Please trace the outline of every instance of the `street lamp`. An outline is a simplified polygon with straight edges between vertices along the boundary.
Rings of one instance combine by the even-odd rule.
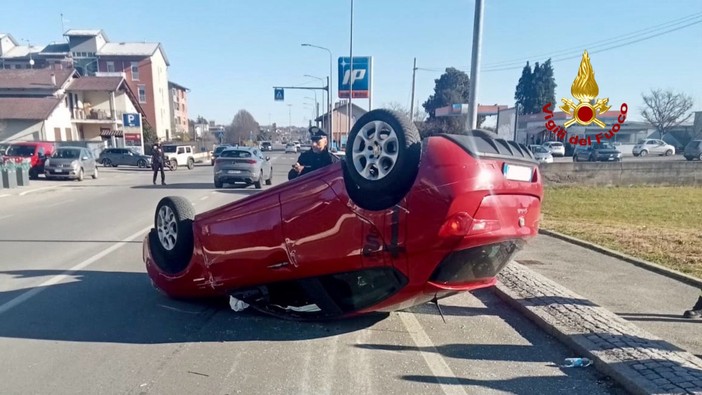
[[[329,54],[329,80],[327,85],[328,105],[329,127],[329,132],[331,136],[332,141],[334,137],[333,131],[332,110],[333,75],[332,68],[333,61],[332,58],[332,52],[328,48],[306,43],[301,44],[301,46],[306,47],[311,47],[316,48],[327,51]]]
[[[314,109],[313,113],[315,113],[317,118],[318,116],[319,118],[319,104],[317,100],[316,91],[314,91],[315,93],[315,97],[313,98],[309,97],[305,97],[305,99],[314,100]]]
[[[307,77],[316,79],[322,81],[324,84],[325,79],[311,75],[307,74],[305,74],[304,77]],[[322,103],[326,102],[325,101],[325,96],[324,98],[325,91],[323,91],[322,96]],[[317,103],[317,110],[316,115],[318,119],[319,116],[319,108]],[[315,94],[315,103],[316,101],[316,90],[314,90]]]

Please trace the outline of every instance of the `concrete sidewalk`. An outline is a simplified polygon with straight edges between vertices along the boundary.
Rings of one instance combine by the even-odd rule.
[[[500,275],[496,289],[498,294],[552,334],[571,346],[577,355],[592,357],[596,362],[596,367],[618,381],[633,393],[650,394],[689,393],[702,394],[702,321],[682,319],[682,312],[692,306],[700,293],[698,288],[605,254],[545,235],[541,235],[527,246]]]

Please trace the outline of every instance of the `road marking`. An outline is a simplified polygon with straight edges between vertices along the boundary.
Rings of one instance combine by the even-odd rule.
[[[2,194],[1,193],[0,198],[4,197],[8,197],[12,195],[9,194]]]
[[[204,196],[199,199],[201,200],[205,200],[209,198],[209,196]]]
[[[57,275],[26,292],[1,305],[0,306],[0,315],[25,302],[47,289],[51,286],[57,284],[66,279],[70,278],[70,275],[89,266],[97,261],[144,234],[152,228],[151,225],[131,235],[119,242],[85,260],[59,275]]]
[[[64,201],[59,201],[59,202],[48,205],[43,205],[44,208],[54,207],[65,203],[73,202],[75,200],[62,200]]]
[[[39,191],[51,189],[56,188],[56,186],[50,186],[48,187],[44,187],[26,191],[20,193],[19,196],[24,196],[27,194]]]
[[[12,217],[14,215],[7,215],[5,216],[0,216],[0,220]]]
[[[445,394],[467,394],[453,372],[444,360],[421,325],[412,313],[404,312],[398,312],[400,318],[407,329],[415,344],[420,349],[420,353],[435,377],[441,377],[443,382],[439,382],[442,389]]]

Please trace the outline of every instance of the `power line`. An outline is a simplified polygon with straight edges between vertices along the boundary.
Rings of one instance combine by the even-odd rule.
[[[701,19],[694,22],[658,33],[656,34],[640,38],[635,40],[593,51],[588,50],[588,54],[594,54],[604,52],[633,44],[650,39],[691,26],[702,23],[702,19]],[[510,70],[523,69],[523,64],[518,66],[485,68],[481,71],[485,72],[504,71]],[[561,58],[552,59],[550,63],[556,63],[576,58],[580,58],[583,54],[578,54]]]
[[[692,21],[697,22],[702,21],[702,12],[701,12],[681,18],[657,25],[652,26],[612,38],[601,40],[587,44],[583,44],[578,46],[532,56],[527,58],[523,57],[519,58],[486,64],[486,68],[493,68],[504,67],[516,63],[523,64],[528,60],[546,57],[551,57],[566,53],[582,51],[582,48],[594,49],[600,47],[627,40],[643,33],[648,34],[660,30]]]

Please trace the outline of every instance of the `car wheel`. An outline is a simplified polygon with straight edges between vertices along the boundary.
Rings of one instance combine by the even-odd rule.
[[[173,171],[177,170],[178,166],[177,160],[174,159],[174,160],[169,161],[170,164],[169,169]]]
[[[272,166],[270,170],[270,175],[269,177],[266,181],[266,185],[272,185],[272,180],[273,176],[272,172],[273,172]]]
[[[647,156],[648,152],[646,150],[642,150],[639,154],[639,156],[643,157]]]
[[[194,168],[194,160],[191,158],[189,158],[187,162],[187,167],[190,171],[191,170]]]
[[[702,161],[702,152],[698,157],[698,159]]]
[[[421,143],[419,133],[413,123],[405,116],[398,112],[382,109],[377,109],[364,114],[356,123],[349,134],[345,160],[343,164],[345,181],[351,198],[360,207],[372,210],[381,210],[391,207],[399,202],[409,190],[414,182],[418,171]]]
[[[578,159],[576,155],[574,155],[573,158],[573,162],[578,162]]]
[[[597,161],[596,160],[594,156],[590,156],[588,159],[588,161],[593,162]]]
[[[694,158],[693,157],[685,156],[685,159],[688,161],[692,161]]]
[[[102,164],[106,167],[112,166],[112,163],[110,159],[106,158],[104,158]]]
[[[256,189],[261,189],[262,187],[263,175],[263,171],[261,171],[259,176],[258,180],[254,182],[254,185]]]
[[[223,187],[223,183],[221,181],[215,180],[214,182],[215,188],[221,188]]]
[[[78,181],[83,181],[84,179],[84,170],[81,168],[78,173],[77,180]]]
[[[673,151],[669,149],[669,151],[668,149],[665,153],[665,156],[669,156],[673,155]]]
[[[186,199],[182,197],[165,197],[157,204],[154,220],[154,228],[150,239],[153,250],[155,263],[164,271],[173,274],[177,273],[185,269],[190,261],[194,245],[194,239],[192,225],[195,214],[192,204]]]
[[[141,159],[137,162],[137,166],[140,168],[145,168],[147,165],[145,160]]]
[[[99,173],[98,175],[98,170],[97,165],[94,169],[92,176],[93,179],[98,179]]]

